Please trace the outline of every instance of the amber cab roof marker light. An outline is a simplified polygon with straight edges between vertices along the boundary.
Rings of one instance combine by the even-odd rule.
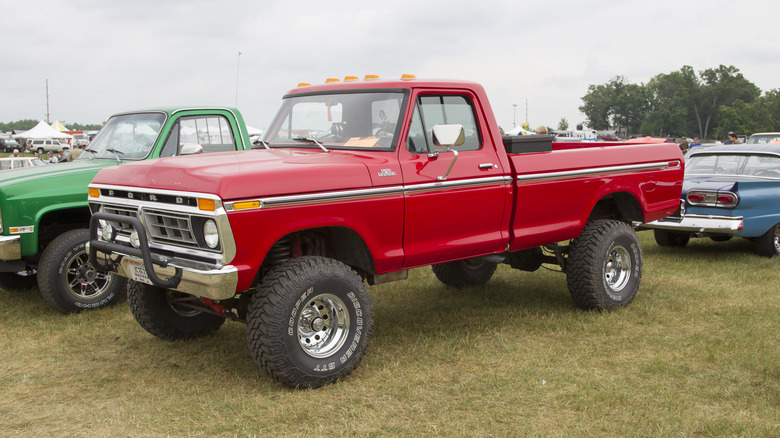
[[[371,80],[377,80],[381,78],[377,75],[374,75],[368,74],[364,76],[364,80],[368,81]]]
[[[310,83],[300,82],[299,84],[298,82],[298,87],[304,87],[312,85]]]
[[[401,79],[402,80],[411,80],[416,79],[416,76],[412,74],[402,74]]]
[[[344,81],[346,82],[351,81],[355,81],[360,79],[356,76],[352,76],[348,75],[349,76],[345,76]]]

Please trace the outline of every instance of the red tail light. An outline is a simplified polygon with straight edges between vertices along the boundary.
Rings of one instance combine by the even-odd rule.
[[[734,208],[738,203],[739,199],[737,195],[731,192],[707,191],[701,190],[703,191],[690,191],[686,196],[687,201],[692,205],[697,206],[728,208]]]

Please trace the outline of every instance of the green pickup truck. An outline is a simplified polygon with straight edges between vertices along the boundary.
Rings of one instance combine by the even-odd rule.
[[[87,186],[101,168],[133,161],[180,155],[252,149],[243,116],[235,108],[207,107],[142,110],[117,114],[111,117],[86,149],[74,161],[40,166],[0,171],[0,289],[11,290],[31,289],[37,285],[46,301],[62,313],[72,313],[113,304],[120,298],[125,288],[125,279],[111,274],[99,273],[90,265],[85,247],[89,239],[90,212],[87,201]]]

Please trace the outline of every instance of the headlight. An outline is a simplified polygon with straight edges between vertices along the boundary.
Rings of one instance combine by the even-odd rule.
[[[216,249],[219,244],[219,238],[218,229],[215,222],[210,219],[204,222],[203,229],[203,234],[204,240],[207,246],[212,249]]]

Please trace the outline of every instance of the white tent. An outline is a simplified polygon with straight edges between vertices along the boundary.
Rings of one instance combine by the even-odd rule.
[[[35,127],[23,133],[14,135],[13,138],[38,139],[72,139],[71,135],[59,131],[48,125],[45,121],[41,120]]]

